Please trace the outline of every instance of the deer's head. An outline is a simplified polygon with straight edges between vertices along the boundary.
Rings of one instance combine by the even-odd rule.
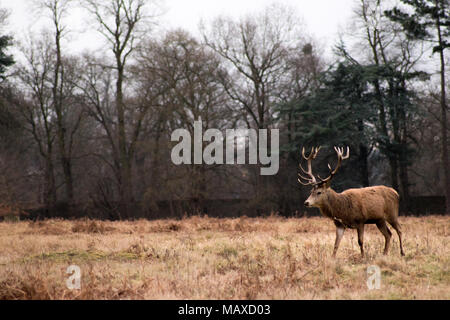
[[[313,187],[310,195],[304,203],[306,207],[322,207],[328,200],[328,195],[330,191],[331,180],[337,172],[341,164],[342,160],[349,158],[349,147],[347,147],[347,152],[344,156],[344,148],[333,147],[337,153],[338,161],[334,171],[328,163],[328,167],[330,171],[330,175],[324,179],[317,175],[317,180],[312,171],[312,161],[316,158],[319,151],[321,147],[312,148],[312,149],[308,157],[305,154],[305,148],[302,149],[302,155],[305,160],[307,160],[308,168],[309,169],[305,170],[300,163],[299,167],[303,172],[303,174],[298,174],[299,177],[298,180],[302,185],[310,185]],[[305,174],[306,176],[302,175]],[[304,180],[305,182],[301,181]]]

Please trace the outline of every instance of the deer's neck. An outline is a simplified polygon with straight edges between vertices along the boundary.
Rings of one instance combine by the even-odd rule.
[[[334,190],[330,189],[327,194],[327,201],[319,208],[324,216],[334,219],[347,220],[347,215],[351,212],[353,204],[347,195],[340,193],[336,193]]]

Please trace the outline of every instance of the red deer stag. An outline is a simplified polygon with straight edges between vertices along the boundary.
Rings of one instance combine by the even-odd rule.
[[[371,187],[350,189],[346,190],[341,193],[336,193],[330,186],[331,180],[337,172],[341,164],[342,160],[349,158],[349,149],[347,146],[347,152],[344,156],[344,149],[335,147],[337,155],[337,164],[334,171],[329,164],[330,175],[323,180],[317,175],[318,181],[312,172],[312,162],[316,157],[321,147],[312,149],[308,157],[305,156],[305,150],[303,147],[302,154],[303,158],[307,160],[308,170],[306,170],[300,165],[303,175],[299,173],[299,182],[304,185],[312,185],[313,188],[309,197],[304,204],[308,207],[317,207],[325,217],[331,218],[336,226],[336,237],[333,254],[335,258],[340,243],[344,233],[345,228],[356,228],[358,235],[358,241],[361,251],[361,256],[364,257],[363,238],[365,224],[376,224],[376,225],[385,238],[384,254],[388,253],[392,233],[387,226],[386,221],[397,231],[399,239],[401,255],[404,255],[402,244],[402,235],[398,221],[399,195],[394,189],[384,186],[375,186]],[[304,177],[305,173],[308,177]],[[303,179],[306,183],[302,182]]]

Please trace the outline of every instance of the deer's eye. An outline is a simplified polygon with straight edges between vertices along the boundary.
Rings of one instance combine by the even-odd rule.
[[[323,192],[318,191],[320,192],[317,192],[317,195],[319,195]]]

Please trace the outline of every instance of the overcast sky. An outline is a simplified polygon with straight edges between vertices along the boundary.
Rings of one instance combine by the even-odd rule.
[[[224,14],[232,16],[239,16],[243,14],[254,12],[274,2],[287,4],[297,9],[299,15],[305,19],[308,29],[318,37],[332,39],[335,35],[340,25],[344,25],[351,14],[353,5],[356,0],[280,0],[276,1],[270,0],[224,0],[220,1],[216,0],[165,0],[166,4],[169,10],[167,16],[168,20],[175,25],[183,26],[192,31],[196,31],[198,22],[202,18],[207,20],[220,14]]]
[[[335,44],[338,31],[347,25],[352,13],[352,9],[356,0],[280,0],[276,1],[270,0],[160,0],[167,11],[162,18],[163,25],[168,29],[172,27],[182,27],[197,35],[198,31],[198,24],[201,19],[208,21],[218,15],[223,14],[237,17],[244,14],[258,11],[267,5],[274,2],[287,4],[297,9],[298,13],[306,23],[308,33],[312,35],[330,52],[330,48]],[[39,29],[39,21],[42,21],[41,17],[31,10],[33,0],[0,0],[0,6],[8,8],[11,12],[8,29],[13,30],[15,39],[22,39],[28,30],[34,30]],[[72,10],[68,22],[71,28],[82,30],[86,22],[80,10]],[[85,34],[73,33],[72,40],[77,42],[77,46],[91,48],[95,38],[89,37]]]

